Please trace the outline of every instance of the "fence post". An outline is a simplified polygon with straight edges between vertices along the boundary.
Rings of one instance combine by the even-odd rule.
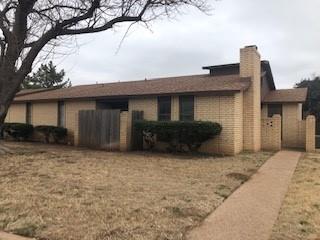
[[[120,151],[128,151],[129,144],[128,143],[128,112],[126,111],[124,111],[120,113]]]
[[[315,151],[315,116],[311,115],[309,115],[306,119],[306,150],[307,152],[311,152]]]

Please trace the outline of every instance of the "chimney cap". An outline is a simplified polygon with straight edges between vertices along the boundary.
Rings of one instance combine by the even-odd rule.
[[[258,49],[257,45],[247,45],[249,46],[245,46],[245,48],[255,48],[257,51]]]

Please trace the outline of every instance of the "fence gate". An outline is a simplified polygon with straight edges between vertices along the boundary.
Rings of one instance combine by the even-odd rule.
[[[119,150],[120,146],[120,110],[80,110],[79,113],[79,145],[81,146],[93,148],[104,149],[110,151]]]

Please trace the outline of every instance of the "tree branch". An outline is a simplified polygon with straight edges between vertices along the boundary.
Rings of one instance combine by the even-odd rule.
[[[46,33],[37,41],[33,43],[33,45],[30,50],[26,57],[23,61],[20,68],[17,73],[20,76],[26,75],[31,72],[33,63],[36,58],[45,45],[53,39],[57,37],[57,35],[55,29],[56,28],[53,28]]]
[[[111,20],[104,25],[99,27],[90,27],[78,29],[63,29],[59,34],[60,36],[67,35],[75,35],[84,34],[101,32],[109,29],[113,27],[115,25],[113,24],[124,22],[136,22],[141,21],[141,17],[138,16],[134,17],[127,16],[123,16]]]
[[[90,8],[88,9],[86,13],[69,19],[63,21],[56,26],[59,28],[63,28],[71,25],[71,26],[80,22],[87,19],[91,18],[94,14],[95,10],[99,8],[101,0],[93,0],[93,1]]]

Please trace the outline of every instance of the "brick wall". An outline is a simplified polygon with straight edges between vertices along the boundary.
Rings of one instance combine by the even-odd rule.
[[[315,124],[316,120],[314,116],[311,115],[307,117],[306,122],[306,136],[305,147],[307,152],[311,152],[315,151],[316,147],[315,146]]]
[[[298,103],[283,103],[282,106],[282,146],[290,148],[305,148],[305,144],[306,124],[302,119],[302,104]],[[262,118],[267,118],[268,114],[268,105],[264,103],[262,110]]]
[[[95,101],[65,101],[66,121],[66,128],[68,129],[69,137],[69,142],[77,144],[78,136],[78,114],[79,110],[88,110],[95,109],[96,105]],[[34,126],[43,125],[50,125],[57,126],[58,120],[58,102],[48,102],[46,103],[32,103],[31,111],[32,119],[32,123]],[[26,103],[15,103],[10,106],[6,120],[6,122],[15,122],[26,123]]]
[[[243,94],[242,92],[235,94],[235,114],[234,118],[235,136],[235,149],[234,153],[236,154],[242,152],[243,150],[243,107]]]
[[[257,50],[257,47],[254,46],[246,47],[240,50],[240,77],[251,77],[251,85],[248,90],[244,92],[243,109],[243,146],[245,150],[254,151],[259,151],[261,147],[261,64],[260,55]]]
[[[32,123],[34,126],[43,125],[48,125],[57,126],[58,116],[58,107],[57,102],[51,102],[47,103],[32,103]]]
[[[8,111],[8,113],[6,117],[5,122],[13,122],[22,123],[26,123],[26,104],[24,103],[17,103],[11,105]]]
[[[65,102],[66,120],[66,127],[68,130],[69,137],[69,141],[71,144],[78,145],[78,133],[79,135],[78,126],[79,121],[78,118],[78,114],[80,110],[95,110],[96,108],[96,102],[94,101],[67,101]]]
[[[217,122],[221,124],[223,128],[221,134],[214,139],[208,141],[201,146],[201,151],[206,152],[217,153],[234,154],[235,149],[234,142],[234,138],[235,134],[234,129],[234,96],[200,96],[195,98],[195,119],[202,121],[210,121]]]
[[[242,128],[243,124],[242,119],[242,109],[241,111],[242,103],[242,95],[240,92],[239,94],[227,96],[199,96],[195,97],[195,120],[210,121],[217,122],[221,124],[223,129],[220,135],[214,139],[204,143],[200,150],[204,152],[215,153],[220,153],[233,155],[239,153],[242,149]]]
[[[128,134],[129,151],[131,149],[131,145],[132,145],[131,141],[132,135],[131,137],[132,129],[132,111],[143,111],[144,113],[144,118],[145,120],[156,121],[157,119],[157,97],[136,97],[138,98],[133,98],[129,99],[128,106]]]
[[[32,103],[31,108],[31,122],[34,126],[43,125],[52,125],[56,126],[57,124],[57,102],[52,102],[54,103]],[[6,120],[6,122],[14,122],[25,123],[26,121],[26,103],[15,103],[10,106]]]
[[[265,118],[261,119],[261,146],[263,150],[273,151],[277,151],[281,149],[281,116],[279,115],[275,115],[271,118]]]
[[[242,137],[242,129],[243,125],[242,118],[242,93],[236,93],[238,94],[227,96],[195,96],[195,120],[212,121],[222,124],[223,128],[221,135],[215,139],[205,143],[201,149],[202,152],[215,153],[221,153],[233,155],[242,151],[242,146],[243,142]],[[129,128],[128,130],[131,134],[131,116],[133,110],[144,111],[144,118],[147,120],[157,120],[157,97],[146,97],[144,98],[135,98],[129,100]],[[179,96],[172,96],[171,115],[171,120],[179,120]],[[158,146],[160,148],[164,148],[163,144]],[[131,136],[129,133],[129,142],[131,141]]]
[[[305,146],[305,121],[302,121],[301,118],[302,114],[302,110],[300,104],[293,103],[291,104],[288,103],[283,105],[282,109],[283,113],[282,119],[283,117],[282,145],[283,147],[296,148],[304,148]]]
[[[303,116],[303,105],[304,104],[300,103],[298,105],[298,114],[297,118],[300,122],[302,120]]]
[[[129,115],[133,111],[135,110],[144,111],[144,118],[147,120],[157,120],[157,111],[158,113],[157,106],[157,97],[138,97],[140,98],[135,98],[129,99]]]

